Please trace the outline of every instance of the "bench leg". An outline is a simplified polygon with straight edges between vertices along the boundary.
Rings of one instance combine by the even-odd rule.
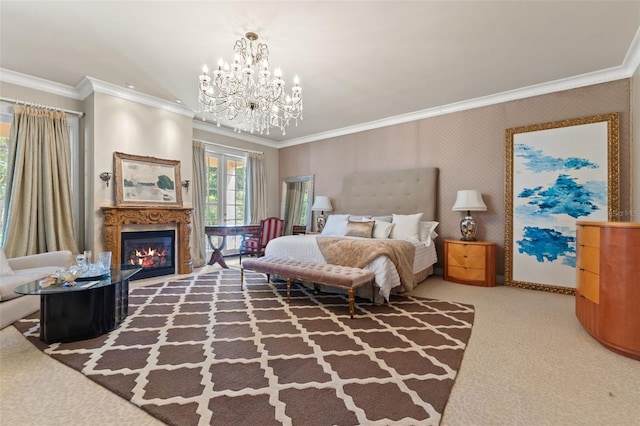
[[[351,319],[353,319],[354,315],[354,310],[355,312],[354,305],[355,298],[354,294],[354,290],[353,288],[349,288],[348,293],[349,307],[349,311]]]
[[[290,300],[290,294],[291,282],[291,278],[288,277],[287,280],[287,302],[291,301]]]
[[[270,274],[267,273],[266,275],[267,279],[267,283],[270,283]]]
[[[243,290],[244,274],[244,268],[241,268],[241,278],[240,289]]]

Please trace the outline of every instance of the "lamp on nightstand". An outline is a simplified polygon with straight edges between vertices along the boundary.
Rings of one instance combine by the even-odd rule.
[[[313,203],[312,207],[312,211],[319,211],[322,213],[316,218],[317,228],[317,232],[322,232],[326,222],[324,215],[324,211],[332,211],[332,205],[330,200],[328,196],[316,196]]]
[[[467,211],[467,216],[460,222],[460,228],[462,236],[461,241],[476,241],[476,223],[469,213],[472,211],[486,211],[487,207],[482,198],[482,194],[476,190],[461,190],[457,192],[457,197],[454,205],[451,211]]]

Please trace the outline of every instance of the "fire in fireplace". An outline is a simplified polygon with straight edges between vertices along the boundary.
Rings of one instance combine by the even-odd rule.
[[[161,231],[127,232],[122,232],[121,236],[122,246],[121,252],[122,256],[121,262],[124,268],[131,267],[129,268],[142,267],[141,271],[132,277],[132,279],[139,279],[171,274],[175,273],[175,230],[163,230]]]

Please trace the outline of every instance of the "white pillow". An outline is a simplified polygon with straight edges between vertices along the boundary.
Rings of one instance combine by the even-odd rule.
[[[395,225],[391,231],[390,238],[395,239],[413,239],[417,240],[419,237],[419,223],[424,213],[415,213],[417,214],[405,215],[392,214],[392,221]]]
[[[392,216],[388,215],[389,216],[372,216],[371,219],[375,221],[392,223]]]
[[[321,234],[329,236],[344,236],[346,231],[347,223],[348,225],[349,214],[333,214],[328,216],[327,220]]]
[[[371,216],[359,215],[350,215],[348,220],[352,222],[365,222],[372,221]]]
[[[431,241],[438,237],[438,235],[435,231],[435,229],[439,224],[439,222],[433,221],[423,221],[419,223],[419,240],[425,242],[427,246],[431,243]]]
[[[375,221],[373,231],[373,239],[388,239],[392,229],[396,225],[388,222],[380,221]]]
[[[0,275],[14,275],[15,273],[11,268],[9,264],[5,254],[4,249],[0,248]]]

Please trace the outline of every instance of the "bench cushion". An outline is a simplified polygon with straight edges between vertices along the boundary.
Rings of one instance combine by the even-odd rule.
[[[280,275],[291,278],[343,288],[355,288],[372,281],[374,277],[374,272],[358,268],[329,264],[322,264],[288,259],[269,257],[263,257],[256,259],[248,259],[242,262],[242,267],[253,271],[276,275]]]

